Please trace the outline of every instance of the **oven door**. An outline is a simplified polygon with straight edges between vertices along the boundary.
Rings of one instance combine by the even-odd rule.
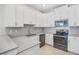
[[[57,43],[63,45],[67,45],[67,37],[64,37],[54,36],[54,43]]]

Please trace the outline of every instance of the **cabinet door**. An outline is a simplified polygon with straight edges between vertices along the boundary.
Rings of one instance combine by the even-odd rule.
[[[50,14],[45,14],[37,13],[36,16],[36,23],[35,27],[54,27],[54,23],[53,14],[49,13]]]
[[[68,19],[68,7],[67,6],[63,6],[61,9],[61,13],[60,11],[61,15],[61,18],[64,19]]]
[[[50,20],[50,26],[55,27],[55,13],[54,12],[50,15],[49,19],[50,18],[49,22]]]
[[[24,7],[23,13],[24,17],[23,23],[26,24],[30,24],[30,21],[28,13],[29,15],[29,11]]]
[[[16,5],[16,8],[15,13],[16,11],[15,18],[16,18],[15,23],[15,27],[23,27],[23,8],[21,7],[24,7],[20,5]]]
[[[5,8],[5,26],[8,27],[14,27],[15,25],[15,6],[13,5],[6,5]]]
[[[46,27],[54,27],[54,12],[50,13],[45,15],[45,19],[44,23]]]
[[[59,9],[58,7],[55,11],[55,20],[59,20],[62,19],[62,13],[63,11],[61,7]]]
[[[60,16],[59,11],[57,9],[53,12],[55,13],[54,16],[55,14],[54,19],[57,20],[61,17]]]
[[[79,26],[79,5],[76,5],[75,8],[75,13],[76,13],[75,15],[76,19],[75,17],[76,22],[76,26]]]
[[[73,6],[68,9],[70,9],[71,8],[73,12],[72,11],[72,15],[70,19],[73,19],[71,21],[73,22],[69,22],[74,24],[72,25],[75,26],[79,26],[79,5],[73,5]],[[70,24],[70,25],[71,25],[72,24]]]
[[[68,7],[66,5],[58,8],[56,8],[55,13],[55,20],[68,19]]]
[[[69,37],[68,42],[68,50],[75,53],[79,54],[79,43],[78,45],[79,41],[79,37]]]
[[[35,27],[44,27],[45,25],[45,19],[44,15],[38,12],[37,14],[36,12],[36,22]]]
[[[68,8],[68,16],[69,22],[69,26],[76,26],[76,11],[75,6],[72,6]]]
[[[46,43],[52,46],[53,46],[53,34],[46,34],[45,38],[46,36],[45,40],[46,38]]]
[[[36,22],[36,15],[37,17],[36,12],[35,10],[30,8],[26,6],[24,6],[23,11],[24,15],[23,13],[24,17],[24,19],[23,23],[26,24],[35,24]]]

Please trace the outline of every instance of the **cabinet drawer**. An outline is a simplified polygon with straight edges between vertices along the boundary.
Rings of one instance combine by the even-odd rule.
[[[54,42],[64,44],[68,45],[67,44],[67,38],[62,37],[58,37],[54,36]]]
[[[67,46],[60,45],[56,43],[54,43],[54,47],[65,51],[68,51]]]

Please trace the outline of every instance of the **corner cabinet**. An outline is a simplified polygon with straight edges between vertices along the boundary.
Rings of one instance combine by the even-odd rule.
[[[11,5],[13,4],[9,5],[5,5],[5,27],[23,27],[23,19],[22,8],[21,7],[17,5]]]
[[[75,37],[69,36],[68,41],[68,51],[72,52],[76,54],[79,54],[79,37]]]

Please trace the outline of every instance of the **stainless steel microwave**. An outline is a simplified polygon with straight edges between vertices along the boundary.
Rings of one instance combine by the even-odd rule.
[[[68,20],[59,20],[55,21],[55,27],[67,27],[68,25]]]

